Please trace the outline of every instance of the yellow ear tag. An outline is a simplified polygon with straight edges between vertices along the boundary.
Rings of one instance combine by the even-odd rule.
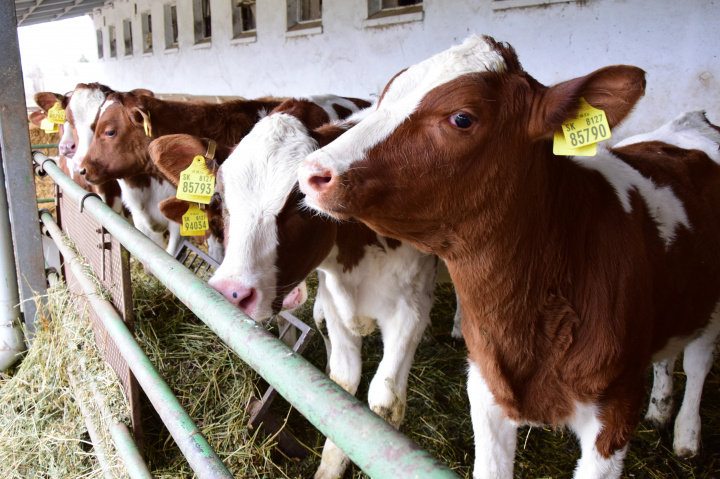
[[[65,115],[65,110],[61,108],[58,101],[54,106],[48,110],[47,115],[47,119],[51,122],[57,124],[64,124],[66,120]]]
[[[611,131],[604,111],[595,108],[588,104],[584,98],[580,98],[580,108],[576,117],[568,120],[562,125],[562,129],[567,146],[571,149],[580,148],[611,138]]]
[[[40,127],[47,133],[55,133],[59,132],[58,125],[58,124],[52,122],[47,119],[42,119]]]
[[[187,212],[182,216],[181,233],[182,236],[197,236],[204,235],[206,230],[209,228],[206,213],[198,208],[198,205],[193,203],[190,206]]]
[[[597,143],[593,143],[583,147],[573,149],[566,143],[564,135],[560,132],[556,132],[554,135],[553,154],[557,156],[595,156],[597,153]]]
[[[181,173],[176,195],[177,198],[183,200],[195,203],[209,204],[215,188],[215,176],[209,173],[206,167],[204,156],[196,155],[190,166]]]

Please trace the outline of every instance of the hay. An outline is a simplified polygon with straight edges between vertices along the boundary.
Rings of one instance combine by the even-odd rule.
[[[87,320],[87,314],[62,283],[49,290],[47,298],[48,304],[46,313],[50,320],[41,321],[31,349],[16,369],[0,376],[0,478],[14,478],[121,477],[125,472],[108,439],[108,431],[103,421],[97,421],[105,449],[112,452],[107,456],[107,470],[100,467],[89,439],[85,422],[80,413],[80,401],[92,411],[97,411],[95,405],[82,391],[92,382],[101,393],[116,418],[127,420],[127,406],[114,372],[99,358]],[[73,391],[68,380],[68,370],[85,379],[78,391]]]

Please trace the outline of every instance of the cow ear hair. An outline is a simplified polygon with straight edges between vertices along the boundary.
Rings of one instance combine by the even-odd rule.
[[[42,121],[48,117],[44,111],[33,111],[29,116],[29,121],[40,129]]]
[[[48,110],[53,107],[56,103],[60,102],[62,108],[66,108],[65,107],[67,103],[65,95],[63,95],[51,92],[39,92],[34,95],[34,101],[46,114]]]
[[[177,199],[174,195],[160,202],[158,205],[160,212],[168,219],[177,223],[182,224],[182,216],[189,210],[190,203]]]
[[[632,110],[639,99],[644,95],[646,86],[645,73],[641,68],[625,65],[616,65],[600,69],[588,75],[563,82],[546,89],[536,98],[532,117],[529,124],[530,136],[535,139],[552,137],[556,131],[560,131],[563,123],[577,114],[580,98],[584,98],[590,105],[605,112],[610,128],[614,128],[622,122]]]
[[[174,134],[162,136],[152,141],[149,146],[149,153],[151,158],[161,172],[175,185],[177,185],[182,171],[189,167],[196,155],[203,155],[206,147],[202,144],[200,140],[190,135],[182,134]]]

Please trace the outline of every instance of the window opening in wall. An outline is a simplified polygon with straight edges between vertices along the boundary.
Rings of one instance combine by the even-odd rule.
[[[232,4],[233,38],[237,38],[254,36],[256,32],[256,0],[231,0]]]
[[[115,26],[111,24],[108,28],[109,45],[110,55],[111,58],[117,58],[117,46]]]
[[[365,26],[382,26],[391,24],[422,20],[423,16],[423,0],[368,0],[368,21]]]
[[[102,31],[101,29],[96,30],[96,31],[98,59],[102,59],[104,55],[104,49]]]
[[[396,8],[417,5],[422,4],[422,0],[381,0],[381,10],[391,9]]]
[[[288,31],[306,29],[316,27],[321,27],[322,11],[322,0],[287,0],[288,16]]]
[[[194,27],[195,39],[195,43],[202,43],[210,40],[211,36],[211,21],[210,0],[193,0]]]
[[[566,3],[578,1],[579,0],[492,0],[492,6],[493,10],[502,10],[514,8],[530,7],[537,6],[542,6],[555,3]]]
[[[142,37],[143,49],[143,53],[152,53],[152,18],[150,12],[145,12],[141,15]]]
[[[175,4],[164,4],[164,23],[165,45],[165,49],[176,48],[178,45],[178,25],[177,8]]]
[[[133,54],[132,22],[128,19],[123,19],[123,29],[124,51],[124,55],[129,56]]]

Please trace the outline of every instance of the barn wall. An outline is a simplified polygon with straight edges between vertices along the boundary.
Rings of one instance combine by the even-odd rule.
[[[627,134],[657,126],[687,109],[707,109],[710,119],[720,124],[720,64],[717,45],[717,20],[720,10],[716,1],[694,0],[589,0],[496,11],[492,7],[502,2],[487,0],[426,0],[421,21],[371,27],[367,26],[367,0],[323,0],[322,33],[303,36],[286,35],[285,0],[257,0],[257,42],[233,44],[230,0],[212,0],[212,42],[208,45],[193,45],[192,6],[191,0],[176,0],[179,20],[179,44],[176,50],[164,52],[163,0],[119,0],[93,15],[96,28],[102,28],[105,41],[105,58],[100,61],[101,81],[121,91],[142,86],[158,92],[246,96],[294,96],[328,92],[363,97],[380,92],[388,80],[399,70],[459,42],[472,33],[487,33],[514,46],[526,70],[546,85],[581,75],[608,64],[626,63],[640,66],[648,72],[648,93],[625,128]],[[152,12],[154,53],[141,54],[141,12],[148,10]],[[134,55],[123,56],[122,19],[133,20]],[[106,28],[113,23],[118,34],[118,59],[109,59]]]

